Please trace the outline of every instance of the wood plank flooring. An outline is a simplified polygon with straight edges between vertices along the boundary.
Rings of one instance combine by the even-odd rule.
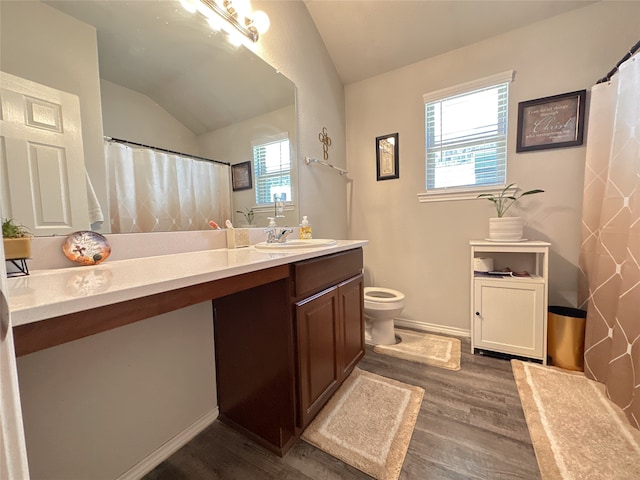
[[[508,480],[523,479],[532,480],[539,479],[540,475],[509,361],[470,353],[469,339],[462,339],[461,371],[452,371],[418,364],[375,353],[369,345],[359,368],[424,388],[425,393],[420,412],[400,477],[405,480],[459,479]],[[299,439],[284,458],[277,457],[217,420],[208,428],[146,476],[144,480],[279,479],[306,479],[319,480],[342,479],[366,479],[370,477]]]

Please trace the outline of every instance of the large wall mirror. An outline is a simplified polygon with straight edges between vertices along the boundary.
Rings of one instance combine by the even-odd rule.
[[[233,165],[253,160],[253,148],[262,142],[287,135],[290,141],[292,165],[296,165],[296,132],[295,85],[244,46],[233,46],[224,34],[212,30],[202,16],[185,11],[177,0],[144,1],[56,1],[1,2],[0,71],[79,96],[85,169],[93,192],[88,188],[88,210],[96,201],[104,212],[104,222],[93,223],[92,228],[103,233],[137,231],[135,227],[113,228],[115,212],[122,200],[115,200],[111,183],[117,174],[105,160],[110,142],[103,139],[109,137],[217,160]],[[245,220],[237,211],[253,207],[256,202],[254,189],[232,191],[230,169],[226,167],[219,173],[222,190],[213,189],[207,202],[213,209],[202,213],[222,224],[227,217],[240,224]],[[3,208],[19,220],[20,202],[13,195],[23,186],[8,178],[3,154]],[[166,183],[161,170],[152,184],[162,186],[161,197],[194,195],[210,187],[197,182],[185,188]],[[190,229],[188,218],[144,228],[151,231],[177,230],[182,225]],[[295,192],[282,224],[297,224]],[[271,210],[257,209],[255,224],[265,225]],[[44,229],[35,231],[37,235],[59,234],[66,232]],[[292,171],[293,192],[297,190],[296,171]],[[42,186],[48,181],[43,177],[38,180]],[[121,190],[126,192],[130,186],[125,183]],[[127,177],[129,170],[119,174]]]

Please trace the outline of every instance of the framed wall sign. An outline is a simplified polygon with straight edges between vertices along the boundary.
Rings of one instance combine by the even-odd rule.
[[[233,191],[246,190],[252,188],[251,161],[247,161],[245,162],[239,163],[231,166],[232,180],[232,187]]]
[[[583,145],[583,132],[585,113],[586,90],[582,90],[518,103],[517,143],[516,152],[521,152]]]
[[[390,179],[399,178],[399,137],[398,133],[376,137],[376,163],[377,181]]]

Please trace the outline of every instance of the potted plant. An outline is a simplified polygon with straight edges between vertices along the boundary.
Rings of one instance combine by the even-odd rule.
[[[249,208],[245,207],[245,211],[237,210],[236,213],[239,213],[243,215],[247,223],[247,226],[253,226],[254,216],[254,212],[252,208]]]
[[[490,218],[489,229],[489,237],[491,240],[510,241],[516,241],[522,239],[523,225],[523,221],[521,217],[504,217],[505,213],[523,196],[545,192],[540,189],[535,189],[520,193],[508,193],[514,184],[513,182],[505,187],[502,191],[497,194],[481,194],[476,198],[485,198],[494,204],[498,217]]]
[[[31,257],[31,243],[32,233],[25,227],[17,223],[12,219],[4,219],[2,223],[2,235],[3,237],[5,260],[23,259]]]

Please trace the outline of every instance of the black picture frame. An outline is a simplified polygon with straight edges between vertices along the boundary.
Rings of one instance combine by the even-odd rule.
[[[376,137],[376,167],[377,179],[378,181],[399,178],[399,134],[396,133]]]
[[[239,163],[231,166],[232,182],[232,190],[235,191],[246,190],[252,188],[252,181],[251,164],[250,160],[245,162]]]
[[[586,90],[581,90],[522,102],[518,103],[518,116],[516,152],[521,152],[577,146],[583,144],[583,138],[586,98]]]

